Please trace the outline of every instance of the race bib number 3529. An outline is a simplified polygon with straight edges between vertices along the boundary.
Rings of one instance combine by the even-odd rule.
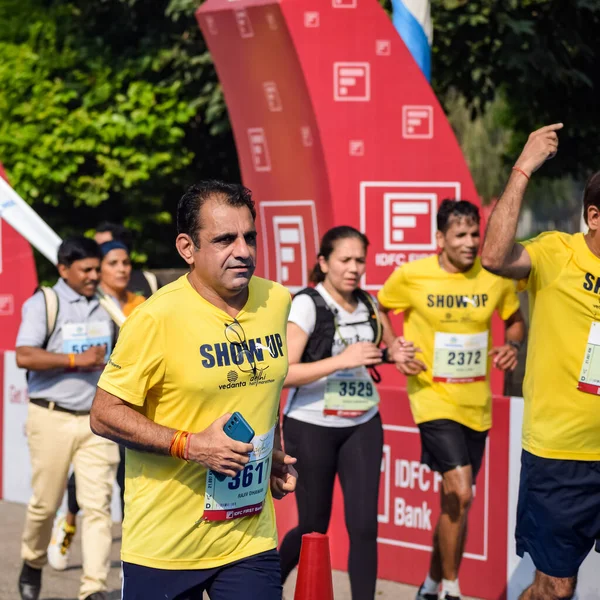
[[[339,371],[327,377],[324,401],[324,414],[346,417],[358,417],[379,404],[380,400],[377,388],[365,367]]]

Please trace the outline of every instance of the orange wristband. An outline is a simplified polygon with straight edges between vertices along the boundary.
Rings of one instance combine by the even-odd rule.
[[[68,356],[69,364],[69,368],[75,368],[75,354],[73,353],[69,353]]]
[[[190,432],[187,437],[184,449],[183,457],[187,462],[189,459],[189,446],[192,435]]]
[[[187,445],[187,441],[190,435],[189,432],[178,430],[173,436],[169,449],[169,454],[174,457],[186,460],[185,456],[185,452]]]
[[[181,430],[177,430],[173,436],[169,449],[169,453],[170,455],[175,457],[175,452],[177,443],[180,437],[183,432]]]
[[[185,456],[185,449],[187,446],[187,441],[189,438],[189,432],[184,432],[181,437],[179,441],[179,445],[177,453],[178,458],[180,458],[187,461],[186,457]]]
[[[520,173],[524,176],[525,176],[527,180],[530,180],[530,177],[525,171],[518,167],[512,167],[512,170]]]
[[[185,450],[187,447],[187,442],[190,438],[190,434],[186,431],[184,435],[181,436],[181,443],[180,447],[179,458],[181,458],[186,461],[188,460],[185,456]]]

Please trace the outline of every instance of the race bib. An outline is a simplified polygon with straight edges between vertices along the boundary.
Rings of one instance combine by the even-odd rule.
[[[87,323],[71,323],[63,325],[62,329],[63,349],[63,353],[68,354],[73,353],[77,354],[82,353],[93,346],[97,346],[106,345],[105,361],[107,361],[112,349],[112,342],[111,327],[108,321],[98,321]]]
[[[577,388],[584,392],[596,395],[600,395],[600,322],[593,322],[591,325],[584,357]]]
[[[436,332],[434,346],[433,381],[452,383],[468,383],[486,380],[487,369],[488,337],[488,331],[476,334],[456,334]]]
[[[380,398],[377,389],[365,366],[354,369],[350,369],[336,372],[327,378],[324,400],[324,414],[346,417],[358,417],[379,404]]]
[[[214,472],[209,469],[207,473],[203,519],[207,521],[217,521],[230,520],[255,515],[262,511],[264,503],[270,483],[270,476],[275,427],[268,432],[260,436],[255,436],[251,442],[254,446],[254,450],[250,456],[250,461],[241,472],[234,477],[227,477],[220,481],[215,476]]]

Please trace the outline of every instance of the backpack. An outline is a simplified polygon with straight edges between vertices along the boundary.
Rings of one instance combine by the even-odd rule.
[[[40,286],[39,290],[42,292],[45,301],[46,315],[46,335],[41,348],[45,350],[47,347],[51,336],[55,330],[60,306],[58,295],[54,289],[46,286]]]
[[[54,332],[56,327],[60,306],[59,298],[56,292],[52,287],[41,286],[37,289],[41,291],[44,297],[46,311],[46,334],[41,348],[45,350],[47,348],[50,338]],[[112,328],[113,344],[115,343],[118,335],[120,324],[110,311],[107,310],[112,320]],[[100,300],[100,304],[106,308],[101,299]]]
[[[153,295],[159,289],[158,285],[158,281],[156,276],[153,272],[143,270],[142,273],[147,282]]]
[[[316,320],[314,330],[308,340],[301,359],[302,363],[313,362],[331,357],[332,346],[335,334],[335,319],[334,314],[322,295],[314,288],[305,288],[295,295],[308,295],[313,301],[316,308]],[[380,345],[383,334],[383,328],[377,307],[371,296],[358,287],[354,293],[357,300],[362,302],[369,310],[369,323],[373,330],[375,345]]]
[[[44,340],[41,346],[41,349],[46,350],[51,336],[56,328],[57,319],[60,305],[58,296],[54,289],[46,286],[39,286],[34,293],[41,290],[44,298],[46,312],[46,332]],[[29,381],[31,370],[26,370],[26,379]]]

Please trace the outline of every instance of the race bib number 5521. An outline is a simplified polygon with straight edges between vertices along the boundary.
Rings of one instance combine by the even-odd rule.
[[[93,346],[106,346],[105,361],[110,356],[112,343],[111,327],[108,322],[98,321],[100,322],[91,322],[71,323],[63,325],[62,331],[63,347],[63,352],[67,354],[73,353],[78,354],[84,352]]]

